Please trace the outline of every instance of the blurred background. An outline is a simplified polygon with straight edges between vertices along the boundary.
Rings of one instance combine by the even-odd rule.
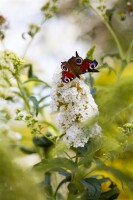
[[[41,71],[39,75],[42,79],[46,81],[51,82],[53,74],[57,67],[59,67],[61,62],[70,58],[74,54],[77,49],[80,55],[84,57],[86,52],[90,46],[90,44],[82,41],[79,37],[80,37],[82,31],[77,21],[79,19],[74,18],[73,14],[68,14],[64,12],[59,14],[46,22],[42,27],[41,32],[37,35],[27,53],[26,57],[30,60],[35,63],[35,67],[38,72]],[[17,1],[13,0],[0,0],[0,14],[4,16],[7,20],[9,24],[9,29],[6,30],[5,47],[16,52],[21,56],[22,56],[26,46],[30,39],[27,35],[26,40],[22,39],[22,33],[27,32],[28,28],[28,24],[33,23],[40,24],[42,18],[42,14],[40,8],[44,5],[46,1],[42,0],[35,1],[27,0],[21,0]],[[60,10],[61,13],[62,11],[62,7],[67,13],[70,5],[74,6],[72,1],[67,1],[64,3],[60,0],[59,5],[61,6]],[[3,48],[0,46],[1,50]]]
[[[68,59],[74,54],[76,50],[79,52],[79,55],[84,58],[87,51],[93,44],[97,44],[96,54],[95,54],[98,60],[105,52],[110,52],[116,53],[115,45],[113,40],[105,26],[91,9],[90,10],[82,8],[78,0],[69,0],[65,1],[58,1],[58,10],[55,16],[44,23],[39,34],[37,34],[26,54],[26,58],[27,58],[36,64],[34,67],[41,78],[46,81],[51,82],[54,71],[60,66],[60,62]],[[8,24],[8,28],[6,31],[6,36],[4,41],[6,48],[17,52],[21,57],[25,50],[27,44],[29,43],[30,37],[26,36],[25,35],[25,39],[22,39],[22,35],[28,31],[28,24],[34,23],[40,25],[42,18],[42,13],[39,9],[48,1],[40,0],[36,1],[26,0],[0,0],[0,14],[5,16]],[[132,11],[133,7],[132,5],[132,1],[122,0],[111,0],[113,1],[106,0],[106,5],[110,12],[110,16],[113,12],[113,16],[111,20],[111,23],[123,46],[126,49],[131,40],[132,36]],[[93,5],[98,5],[99,1],[95,0],[97,1],[93,1]],[[0,44],[0,50],[2,47]]]
[[[44,86],[34,83],[22,86],[28,98],[34,95],[33,104],[41,102],[39,109],[38,121],[44,122],[44,128],[42,132],[42,137],[48,133],[55,135],[59,133],[55,125],[56,116],[51,115],[50,106],[50,95],[53,76],[56,70],[60,69],[60,65],[62,61],[66,61],[75,54],[76,50],[82,58],[85,58],[88,50],[95,44],[94,58],[98,61],[99,65],[100,73],[92,76],[87,73],[86,82],[90,87],[92,93],[99,108],[100,117],[99,122],[103,129],[103,131],[109,142],[108,147],[105,151],[110,158],[109,165],[116,166],[123,171],[128,172],[132,177],[133,161],[132,157],[133,149],[132,137],[133,129],[133,66],[132,62],[133,58],[132,48],[133,44],[133,0],[123,0],[96,0],[92,1],[93,8],[88,6],[88,0],[75,0],[57,1],[57,10],[52,11],[53,17],[47,16],[47,20],[44,20],[45,10],[44,6],[48,2],[44,0],[0,0],[0,16],[4,16],[6,20],[5,25],[0,27],[0,31],[5,34],[0,43],[0,50],[6,49],[14,51],[17,55],[25,59],[28,63],[33,64],[33,75],[30,70],[21,74],[22,82],[36,76],[41,80],[48,83]],[[0,95],[5,101],[0,102],[0,110],[2,113],[0,120],[9,127],[1,126],[1,132],[5,135],[5,130],[8,132],[13,131],[9,137],[11,140],[11,144],[15,144],[22,151],[13,155],[14,161],[24,167],[31,167],[42,158],[42,153],[38,148],[38,140],[33,141],[32,128],[27,127],[28,125],[20,120],[15,121],[15,112],[16,108],[25,109],[24,101],[19,96],[14,88],[17,87],[16,81],[11,84],[4,82],[5,78],[2,73]],[[119,200],[132,200],[132,196],[131,192],[122,191]],[[57,150],[54,145],[49,151],[49,155],[54,155],[62,152],[57,144]],[[2,145],[0,152],[2,152],[1,157],[5,156],[10,162],[10,155],[4,150],[4,145]],[[30,24],[37,28],[34,36],[31,35],[31,28]],[[5,165],[10,166],[11,164],[2,159],[3,167],[1,173]],[[118,40],[122,50],[123,56],[120,55],[120,50],[117,44],[116,40]],[[34,105],[29,102],[31,114],[34,109]],[[16,175],[14,182],[18,182],[19,176]],[[117,177],[116,183],[121,187]],[[14,170],[14,167],[11,167],[11,174]],[[29,199],[34,198],[29,196],[24,199]],[[0,200],[4,200],[2,195],[0,196]],[[9,116],[2,114],[8,112]],[[114,31],[111,35],[110,28]],[[33,180],[29,180],[29,186]],[[34,199],[41,199],[39,196]],[[98,8],[98,13],[94,8]],[[16,199],[12,196],[11,200]],[[22,188],[25,194],[25,188]],[[111,36],[115,33],[115,37]],[[5,117],[5,121],[2,119]]]

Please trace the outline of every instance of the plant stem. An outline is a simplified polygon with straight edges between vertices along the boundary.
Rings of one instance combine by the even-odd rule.
[[[36,34],[34,35],[35,36],[31,38],[24,51],[23,54],[22,58],[24,58],[28,51],[33,41],[33,40],[35,37],[38,32],[36,32]],[[43,17],[40,24],[40,29],[39,33],[40,32],[42,27],[46,20],[45,18],[44,20],[44,15]]]
[[[23,99],[25,103],[26,110],[29,112],[30,112],[29,100],[27,96],[26,95],[21,82],[19,78],[20,77],[15,77],[17,82],[17,84],[21,94],[21,96]]]
[[[76,147],[76,155],[75,162],[77,165],[78,161],[78,149]]]
[[[6,48],[6,47],[3,40],[1,40],[1,43],[4,51]]]
[[[95,7],[93,7],[90,3],[90,6],[94,11],[101,19],[101,20],[105,25],[109,31],[113,38],[117,46],[119,53],[120,56],[123,61],[124,58],[124,54],[120,43],[117,36],[116,35],[112,28],[104,18],[102,15],[101,16]]]
[[[31,45],[33,41],[34,37],[33,36],[27,45],[24,51],[22,58],[24,58],[27,52]]]

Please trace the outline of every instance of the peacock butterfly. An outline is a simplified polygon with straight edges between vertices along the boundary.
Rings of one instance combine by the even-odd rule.
[[[61,61],[62,77],[62,81],[66,83],[71,81],[75,78],[77,77],[80,78],[80,75],[88,72],[100,72],[96,69],[95,68],[97,65],[98,64],[96,60],[84,59],[82,59],[78,54],[76,50],[76,57],[71,57],[68,61],[62,62]]]

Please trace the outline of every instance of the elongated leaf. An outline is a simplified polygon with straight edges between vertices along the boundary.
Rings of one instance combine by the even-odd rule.
[[[69,176],[67,177],[60,182],[56,189],[54,197],[55,197],[56,200],[56,197],[57,193],[61,186],[65,183],[70,182],[71,178],[71,176]]]
[[[125,57],[127,61],[128,62],[126,63],[131,62],[131,58],[133,46],[133,38],[132,41],[131,41],[129,46]]]
[[[120,57],[121,56],[117,53],[111,53],[113,54],[109,53],[107,54],[105,54],[102,58],[101,56],[101,61],[105,60],[104,59],[104,58],[109,57],[115,57],[119,59]]]
[[[30,99],[33,103],[35,111],[36,117],[38,114],[39,109],[38,102],[35,96],[31,96],[29,97]]]
[[[94,44],[94,47],[93,45],[87,53],[86,58],[91,59],[89,60],[93,60],[93,56],[96,46]]]
[[[51,146],[53,144],[51,140],[48,139],[48,137],[43,136],[41,137],[34,137],[33,140],[34,144],[37,146],[45,148]],[[47,135],[46,134],[46,136],[47,136]]]
[[[94,86],[91,90],[91,94],[94,95],[96,92],[96,88]]]
[[[101,194],[101,188],[102,190],[101,185],[99,181],[100,180],[98,180],[95,178],[87,178],[85,179],[84,179],[81,181],[85,186],[88,191],[89,197],[88,199],[98,200]]]
[[[42,109],[51,105],[48,103],[45,104],[39,107],[39,109]]]
[[[49,95],[47,95],[43,97],[39,100],[39,104],[47,98],[51,96]]]
[[[66,169],[72,172],[75,172],[77,169],[77,165],[72,161],[66,158],[63,158],[59,157],[57,158],[45,159],[41,162],[35,165],[36,170],[37,169],[41,169],[46,172],[46,171],[50,171],[58,168],[61,169],[59,168],[64,169]]]
[[[94,154],[102,148],[103,148],[103,144],[99,142],[100,143],[95,143],[91,141],[89,141],[83,148],[79,147],[78,150],[79,154],[80,152],[80,157],[82,157],[78,164],[79,165],[85,165],[89,163],[90,163],[95,160],[93,157]]]
[[[59,174],[64,176],[67,177],[71,176],[71,174],[65,170],[63,169],[58,169],[58,172]]]
[[[117,186],[117,185],[112,182],[110,186],[109,185],[109,190],[105,192],[102,192],[101,196],[100,196],[99,200],[110,200],[108,199],[112,200],[110,199],[114,200],[112,199],[117,199],[118,195],[119,197],[120,191]]]
[[[26,81],[22,83],[25,84],[31,82],[39,82],[44,84],[48,87],[50,88],[50,85],[47,83],[37,78],[31,78]]]
[[[58,133],[60,131],[55,127],[57,126],[55,126],[51,123],[47,121],[43,121],[43,123],[51,127],[54,131]]]
[[[109,74],[111,71],[114,72],[115,75],[117,75],[116,70],[110,66],[106,63],[104,63],[100,66],[96,68],[99,70],[100,69],[104,69],[104,68],[109,70]]]
[[[51,175],[48,171],[46,174],[45,172],[44,180],[39,184],[44,191],[45,192],[45,196],[46,196],[48,200],[52,199],[53,193],[53,191],[51,183]]]
[[[36,153],[36,150],[32,148],[26,147],[28,146],[18,145],[18,148],[23,152],[27,154],[31,154]]]
[[[32,78],[33,76],[33,72],[32,65],[30,65],[29,68],[28,74],[28,78]]]

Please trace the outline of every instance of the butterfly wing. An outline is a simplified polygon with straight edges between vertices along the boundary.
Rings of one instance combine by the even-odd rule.
[[[75,78],[77,77],[72,73],[68,71],[62,71],[62,78],[61,78],[63,82],[65,82],[66,83],[71,81]]]
[[[61,78],[63,82],[65,82],[66,83],[71,81],[75,78],[76,78],[75,74],[70,65],[69,62],[62,62],[61,66],[62,72],[62,78]]]
[[[88,59],[84,59],[80,68],[80,71],[81,69],[82,73],[91,72],[100,72],[96,69],[95,68],[97,65],[98,64],[96,60],[92,60],[94,61]]]
[[[83,59],[79,56],[77,52],[76,53],[76,57],[73,57],[68,60],[69,65],[70,63],[71,69],[75,75],[76,77],[80,78],[79,75],[83,73],[82,72],[80,69],[81,65],[82,65]]]
[[[77,77],[80,78],[80,76],[78,76],[87,72],[100,72],[96,69],[95,69],[97,65],[98,64],[96,60],[92,60],[86,59],[83,60],[78,54],[76,51],[76,57],[72,57],[66,62],[62,62],[61,66],[62,72],[62,81],[66,83],[71,81],[75,78]]]

